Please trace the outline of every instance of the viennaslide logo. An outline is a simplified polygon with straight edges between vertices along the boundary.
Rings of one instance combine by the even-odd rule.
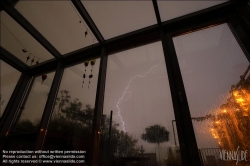
[[[248,150],[239,150],[239,145],[236,151],[232,151],[222,150],[220,152],[220,159],[224,161],[236,161],[236,165],[237,165],[239,161],[248,161],[247,158],[247,156]]]

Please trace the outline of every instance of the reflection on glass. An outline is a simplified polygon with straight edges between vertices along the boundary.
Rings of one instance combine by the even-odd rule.
[[[108,56],[108,62],[104,102],[100,148],[101,158],[101,165],[120,165],[125,164],[157,165],[159,166],[169,164],[181,165],[180,160],[180,153],[177,135],[175,132],[176,140],[174,138],[173,128],[175,125],[175,120],[165,63],[161,42],[157,42],[152,44],[140,47]]]
[[[20,77],[21,73],[17,70],[6,63],[4,61],[0,60],[0,117],[2,116],[8,103],[11,96],[18,81]]]
[[[19,1],[15,7],[36,29],[62,54],[65,54],[87,46],[92,44],[97,43],[97,41],[89,28],[76,9],[71,1]]]
[[[248,130],[250,125],[249,98],[250,94],[249,71],[249,63],[229,28],[227,24],[224,24],[173,38],[183,79],[193,123],[197,142],[201,153],[202,160],[204,164],[208,163],[221,164],[226,161],[221,161],[219,152],[221,149],[229,151],[236,151],[239,146],[239,151],[244,150],[250,150],[250,145],[249,141],[250,137]],[[243,161],[238,163],[244,165]]]
[[[215,6],[224,2],[229,1],[227,0],[198,0],[194,1],[190,0],[186,1],[168,1],[170,0],[164,1],[158,0],[158,5],[161,18],[161,21],[165,21],[169,20],[182,16],[202,10],[210,7]]]
[[[10,16],[4,11],[0,11],[1,22],[0,28],[1,30],[1,36],[0,40],[1,42],[1,46],[19,59],[23,62],[27,64],[29,66],[35,65],[44,61],[54,58],[38,41],[34,38]]]
[[[91,143],[92,123],[95,103],[95,99],[97,87],[99,67],[100,59],[95,59],[97,60],[85,61],[84,63],[74,66],[65,69],[58,94],[52,117],[50,121],[46,140],[45,142],[44,149],[48,150],[82,150],[86,151],[85,162],[88,163],[89,159],[90,149]],[[83,77],[85,74],[85,78]]]
[[[157,24],[157,22],[154,11],[153,5],[151,1],[92,1],[80,0],[88,12],[98,28],[105,39],[109,39],[127,33],[140,29],[144,28],[151,25]]]
[[[36,141],[39,128],[39,125],[43,114],[45,106],[55,73],[53,72],[54,73],[45,74],[43,74],[47,76],[46,79],[42,79],[42,76],[40,76],[36,77],[32,86],[31,90],[27,99],[26,103],[20,108],[21,110],[20,114],[16,122],[13,130],[10,134],[7,141],[5,149],[25,149],[23,150],[29,149],[33,149],[35,145],[35,141]]]

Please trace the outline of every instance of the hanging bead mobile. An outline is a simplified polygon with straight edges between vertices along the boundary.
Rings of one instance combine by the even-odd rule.
[[[88,33],[88,30],[86,30],[85,33],[85,39]]]
[[[86,77],[86,74],[87,68],[89,64],[89,61],[91,66],[91,71],[89,76],[88,89],[91,82],[91,78],[93,78],[93,73],[92,75],[93,70],[93,66],[95,65],[96,60],[94,59],[95,60],[85,61],[84,64],[85,68],[83,76],[82,89],[83,87],[84,81]]]
[[[96,60],[94,59],[95,60],[85,61],[84,63],[85,69],[83,74],[83,78],[82,87],[83,89],[83,85],[85,81],[86,76],[87,78],[86,74],[87,68],[90,62],[91,68],[91,72],[89,76],[88,89],[89,87],[91,82],[91,78],[93,78],[93,73],[92,75],[93,67],[95,64]],[[82,19],[82,18],[78,12],[73,5],[72,2],[69,1],[69,2],[77,15],[80,20],[79,19],[79,23],[82,23],[86,29],[85,34],[84,32],[85,39],[88,35],[88,34],[92,35],[91,36],[93,40],[93,45],[94,43],[94,42],[96,39],[91,32],[90,34],[88,29],[86,25],[85,25],[83,20]]]
[[[85,25],[83,19],[82,21],[82,17],[81,16],[75,8],[73,4],[71,4],[73,3],[69,1],[69,2],[77,15],[79,19],[79,24],[80,22],[83,26],[84,25],[84,26],[86,29],[85,34],[84,32],[85,38],[86,38],[89,33],[89,31],[87,27],[87,25]],[[91,32],[90,34],[93,39],[93,43],[94,45],[94,40],[96,40],[96,39],[92,34]]]
[[[88,87],[89,89],[90,80],[93,76],[92,72],[93,68],[93,67],[95,64],[96,60],[95,59],[90,61],[91,67],[91,74],[89,76],[89,82]]]
[[[42,85],[45,80],[46,80],[47,76],[48,75],[44,74],[42,76],[42,83],[41,83]]]
[[[30,53],[29,53],[29,55],[27,56],[27,58],[26,58],[26,62],[28,64],[29,59],[30,60],[30,65],[32,65],[35,62],[36,65],[39,64],[39,61],[40,59],[45,60],[46,59],[39,58]],[[31,59],[31,56],[33,56],[32,59]],[[26,53],[27,51],[25,52],[23,51],[23,52]],[[31,59],[31,60],[30,60]],[[36,61],[36,62],[35,61]]]
[[[36,61],[35,65],[36,63],[36,65],[39,64],[39,60],[46,60],[44,59],[43,59],[32,54],[28,51],[25,48],[21,43],[14,35],[5,25],[2,21],[0,21],[6,28],[10,33],[16,40],[20,45],[22,48],[22,52],[25,53],[29,53],[29,54],[26,58],[26,64],[28,64],[28,62],[31,58],[30,66],[31,65]],[[85,34],[84,32],[85,38],[86,38],[88,34],[92,35],[91,36],[93,40],[93,45],[94,43],[94,42],[96,39],[91,32],[90,34],[88,29],[87,27],[84,23],[82,19],[82,18],[73,5],[72,2],[69,1],[69,2],[74,10],[78,16],[80,20],[79,23],[83,23],[83,24],[86,29]],[[94,76],[89,76],[89,78],[91,78]],[[33,56],[32,60],[31,57],[31,56]]]
[[[34,56],[33,59],[31,61],[31,65],[32,65],[34,61]]]
[[[83,76],[83,80],[82,87],[83,89],[84,80],[86,77],[86,68],[88,67],[89,61],[85,61],[84,63],[85,69]]]
[[[29,56],[27,57],[26,64],[30,58],[30,53]]]

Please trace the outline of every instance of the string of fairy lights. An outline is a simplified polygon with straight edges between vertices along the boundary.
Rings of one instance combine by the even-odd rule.
[[[236,85],[232,85],[228,95],[224,100],[223,104],[220,107],[213,111],[215,113],[209,114],[203,117],[193,118],[191,119],[198,122],[202,122],[207,120],[211,120],[208,123],[210,127],[210,132],[212,136],[216,139],[220,148],[224,149],[233,150],[237,149],[237,147],[241,147],[243,149],[250,149],[250,134],[249,130],[250,120],[250,74],[247,76],[250,70],[250,64],[242,76],[240,76],[240,81]]]
[[[195,118],[196,121],[201,122],[209,119],[211,120],[210,125],[211,126],[210,131],[212,135],[218,142],[220,148],[224,149],[228,149],[232,150],[237,148],[239,146],[244,149],[249,149],[250,145],[249,141],[250,137],[249,129],[250,119],[250,75],[247,76],[247,74],[250,70],[250,64],[244,74],[240,76],[241,80],[235,85],[232,85],[229,95],[225,99],[222,105],[214,111],[214,114],[209,114],[203,117]]]
[[[250,92],[249,94],[250,86],[250,74],[245,78],[250,69],[250,64],[245,73],[241,77],[240,82],[235,85],[233,85],[230,91],[230,95],[227,99],[225,103],[221,105],[217,112],[216,116],[214,116],[214,120],[212,125],[211,132],[214,138],[218,140],[218,144],[225,149],[234,149],[240,146],[243,148],[248,149],[250,146],[249,140],[250,138],[249,130],[250,118]]]
[[[30,66],[34,64],[39,64],[40,61],[46,61],[46,59],[44,59],[36,55],[35,55],[28,50],[24,46],[20,41],[10,30],[4,23],[0,20],[1,23],[14,38],[19,44],[22,48],[22,52],[25,54],[26,58],[26,64],[30,65]],[[94,36],[89,30],[87,26],[87,25],[84,24],[84,20],[83,19],[80,15],[76,9],[73,5],[72,2],[69,1],[69,2],[71,6],[74,10],[74,12],[75,12],[79,19],[79,23],[83,25],[85,29],[86,29],[84,33],[85,37],[86,38],[89,33],[92,38],[93,43],[92,43],[93,45],[96,40],[97,42],[97,40]]]

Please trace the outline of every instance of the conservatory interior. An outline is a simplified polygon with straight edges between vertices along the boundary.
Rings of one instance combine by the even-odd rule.
[[[45,165],[49,163],[69,163],[69,165],[106,166],[198,166],[248,165],[250,160],[250,131],[250,63],[250,0],[219,0],[173,1],[169,0],[123,1],[54,0],[42,1],[1,0],[0,5],[1,38],[0,58],[0,150],[7,155],[14,151],[27,155],[32,154],[33,158],[25,161],[30,165]],[[74,155],[78,154],[79,158],[46,158],[44,154],[51,155],[57,154]],[[2,156],[2,163],[24,164],[24,159],[16,158],[15,161]]]

